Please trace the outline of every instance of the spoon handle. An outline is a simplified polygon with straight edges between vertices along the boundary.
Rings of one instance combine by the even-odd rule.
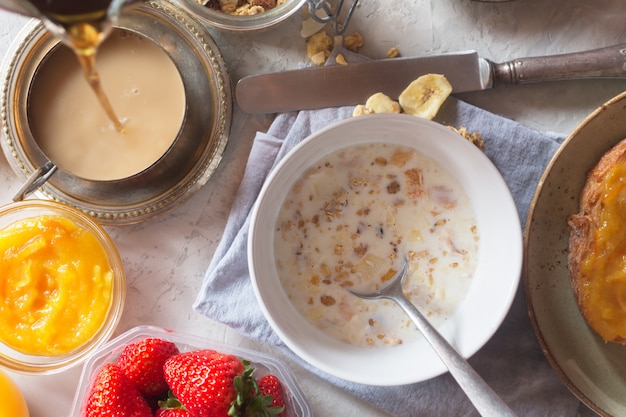
[[[507,405],[492,389],[469,364],[430,323],[413,304],[402,295],[398,294],[393,299],[409,316],[417,327],[434,349],[477,410],[484,417],[515,417],[515,413]]]

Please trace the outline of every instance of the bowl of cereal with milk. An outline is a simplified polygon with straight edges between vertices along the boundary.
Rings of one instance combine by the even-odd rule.
[[[253,287],[266,319],[288,347],[309,364],[341,379],[369,385],[399,385],[423,381],[446,372],[446,367],[402,310],[390,300],[361,300],[350,291],[366,292],[382,288],[407,262],[408,274],[403,289],[408,298],[464,357],[470,357],[491,338],[507,314],[518,287],[522,256],[521,224],[511,194],[499,172],[481,150],[450,129],[435,122],[408,115],[374,114],[337,122],[305,139],[284,157],[267,178],[253,211],[248,240],[248,260]]]
[[[287,20],[303,7],[307,0],[176,0],[183,4],[186,9],[191,11],[203,23],[213,27],[228,31],[243,32],[262,30],[273,27]]]

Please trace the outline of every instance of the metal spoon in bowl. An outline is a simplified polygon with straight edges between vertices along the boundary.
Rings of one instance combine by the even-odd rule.
[[[397,303],[411,319],[445,364],[452,375],[481,415],[485,417],[514,417],[515,413],[507,405],[480,376],[471,366],[447,341],[406,297],[402,289],[402,285],[407,273],[408,267],[407,261],[405,259],[402,268],[390,281],[388,285],[376,292],[364,293],[351,290],[349,291],[360,298],[372,300],[386,298]]]

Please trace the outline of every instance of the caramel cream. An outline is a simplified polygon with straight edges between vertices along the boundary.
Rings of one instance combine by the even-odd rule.
[[[75,54],[67,48],[59,48],[42,64],[31,89],[29,105],[29,120],[34,137],[45,154],[59,167],[79,177],[94,180],[113,180],[132,176],[153,164],[165,153],[176,137],[181,126],[185,111],[185,96],[183,83],[177,68],[167,54],[157,45],[145,37],[116,29],[98,49],[97,64],[103,87],[109,96],[112,105],[123,124],[123,131],[119,133],[100,105],[93,91],[86,82]]]

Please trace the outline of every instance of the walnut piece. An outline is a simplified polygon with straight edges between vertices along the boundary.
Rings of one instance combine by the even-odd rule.
[[[252,0],[252,5],[255,6],[262,7],[264,10],[268,10],[273,8],[277,6],[276,0]]]
[[[476,146],[481,150],[485,151],[485,144],[482,137],[480,133],[475,132],[471,133],[467,131],[467,128],[463,127],[457,129],[451,126],[447,127],[459,134]]]
[[[358,52],[359,49],[364,45],[364,41],[363,37],[359,32],[355,32],[354,34],[344,37],[344,47],[349,50],[354,52]]]
[[[393,47],[391,48],[390,48],[386,54],[386,58],[394,58],[400,56],[400,53],[398,49],[399,48]]]
[[[337,56],[335,58],[335,62],[340,65],[348,65],[348,63],[343,55],[344,54],[337,54]]]
[[[330,55],[333,45],[332,39],[323,31],[322,31],[315,34],[308,38],[306,42],[307,50],[307,55],[315,65],[323,65]]]

